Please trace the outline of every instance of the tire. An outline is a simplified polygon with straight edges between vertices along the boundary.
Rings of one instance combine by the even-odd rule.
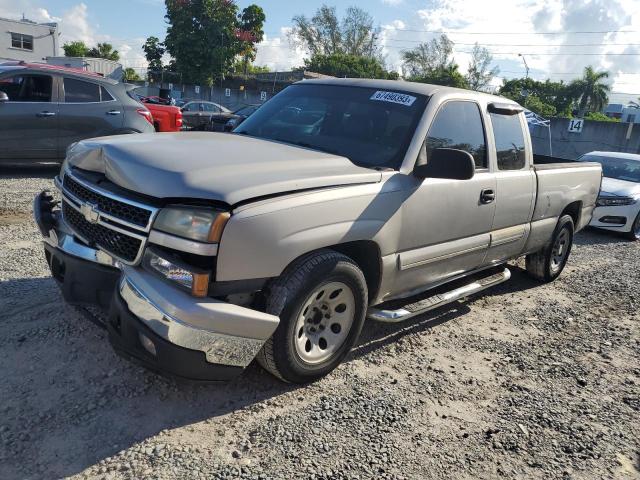
[[[639,212],[633,224],[632,225],[630,232],[625,232],[625,237],[630,240],[635,241],[636,241],[640,240],[640,212]]]
[[[257,359],[262,367],[283,381],[293,383],[306,383],[315,381],[326,375],[338,366],[356,342],[365,320],[368,301],[367,284],[363,273],[354,261],[345,255],[329,250],[321,250],[297,260],[278,278],[269,287],[266,302],[266,311],[280,317],[280,322],[276,330],[258,354]]]
[[[550,242],[537,252],[526,256],[526,269],[529,275],[542,282],[552,282],[561,274],[566,264],[569,257],[573,241],[575,227],[572,217],[568,215],[563,215],[559,220],[553,234]]]

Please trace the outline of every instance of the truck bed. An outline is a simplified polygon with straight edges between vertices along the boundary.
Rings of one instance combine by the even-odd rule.
[[[554,163],[539,165],[534,165],[537,181],[537,193],[535,207],[532,222],[559,217],[568,206],[578,209],[579,215],[579,222],[575,227],[578,231],[589,223],[599,192],[602,175],[600,164],[591,162],[567,162],[565,163]]]

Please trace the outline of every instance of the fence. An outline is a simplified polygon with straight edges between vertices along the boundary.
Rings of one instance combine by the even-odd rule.
[[[583,154],[593,151],[610,151],[632,153],[640,153],[640,125],[630,123],[612,122],[584,121],[580,132],[569,130],[571,120],[564,118],[552,118],[550,131],[553,156],[573,161]],[[549,131],[546,127],[532,126],[530,128],[534,153],[540,155],[549,155]]]

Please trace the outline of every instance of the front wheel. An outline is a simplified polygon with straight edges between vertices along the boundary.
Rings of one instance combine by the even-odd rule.
[[[526,271],[533,277],[543,282],[550,282],[556,279],[562,272],[568,260],[572,246],[574,233],[574,223],[572,217],[568,215],[563,215],[559,220],[549,243],[539,251],[526,256]]]
[[[321,378],[338,366],[357,340],[365,319],[368,296],[365,278],[357,264],[347,256],[327,249],[310,255],[296,262],[270,286],[267,301],[267,312],[280,316],[280,322],[271,339],[267,341],[257,358],[262,367],[282,380],[293,383],[307,383]]]

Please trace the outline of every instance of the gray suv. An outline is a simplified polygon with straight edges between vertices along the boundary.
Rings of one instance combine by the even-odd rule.
[[[0,63],[0,125],[0,162],[21,163],[36,160],[63,160],[67,147],[74,142],[88,138],[127,133],[149,133],[154,131],[151,114],[144,106],[129,97],[126,93],[129,86],[100,76],[62,67],[55,67],[42,64],[29,64],[21,62]]]

